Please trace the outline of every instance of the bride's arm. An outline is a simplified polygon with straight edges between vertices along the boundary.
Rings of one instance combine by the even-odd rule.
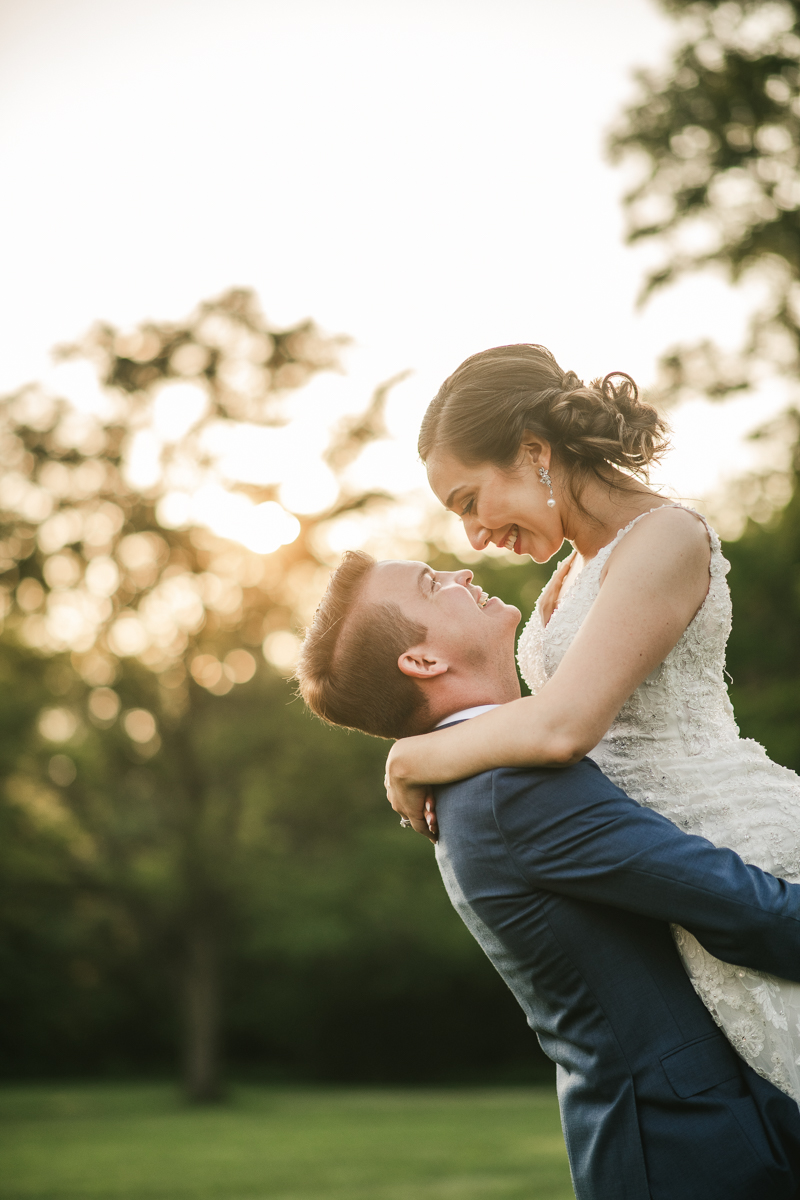
[[[666,508],[636,525],[611,554],[599,595],[553,677],[536,696],[522,698],[449,729],[396,742],[387,759],[387,791],[392,807],[424,832],[424,786],[449,782],[499,767],[564,766],[579,760],[600,741],[627,698],[670,652],[703,602],[709,585],[709,543],[703,523],[683,510]]]

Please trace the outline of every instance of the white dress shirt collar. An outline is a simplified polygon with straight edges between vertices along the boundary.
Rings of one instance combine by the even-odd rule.
[[[465,709],[448,716],[438,722],[435,728],[439,728],[455,722],[470,719],[499,706],[498,704],[486,704]]]

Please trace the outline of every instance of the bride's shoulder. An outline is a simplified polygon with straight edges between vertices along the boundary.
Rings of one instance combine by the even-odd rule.
[[[665,504],[643,514],[633,522],[610,555],[608,563],[609,570],[631,568],[637,563],[640,568],[645,562],[670,574],[677,570],[691,575],[696,571],[707,571],[714,546],[714,535],[702,516],[693,510],[672,504]]]
[[[642,536],[653,535],[653,531],[658,531],[657,536],[664,536],[666,530],[677,536],[700,542],[708,542],[711,529],[704,517],[694,509],[672,502],[667,502],[640,515],[633,524],[630,533]]]

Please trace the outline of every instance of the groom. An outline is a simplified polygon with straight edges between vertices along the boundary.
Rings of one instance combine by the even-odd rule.
[[[521,1004],[546,1053],[558,1064],[558,1095],[577,1200],[798,1200],[800,1196],[800,1113],[796,1103],[758,1075],[734,1052],[691,987],[672,942],[668,922],[682,925],[719,959],[800,981],[800,887],[776,879],[635,803],[610,782],[589,759],[561,769],[499,769],[437,789],[438,864],[452,903]],[[297,676],[308,707],[326,720],[389,738],[430,731],[519,696],[513,653],[518,611],[472,585],[472,572],[438,573],[419,562],[380,562],[351,551],[333,577],[304,643]]]

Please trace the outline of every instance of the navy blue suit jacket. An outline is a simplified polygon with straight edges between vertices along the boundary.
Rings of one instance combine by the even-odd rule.
[[[558,1095],[575,1190],[579,1200],[783,1200],[800,1196],[800,1110],[794,1101],[755,1074],[735,1053],[695,993],[678,957],[667,922],[683,925],[716,957],[800,981],[800,889],[746,864],[733,852],[686,834],[660,815],[638,805],[612,784],[589,759],[562,770],[496,770],[438,789],[438,865],[454,906],[516,996],[547,1055],[558,1064]]]

